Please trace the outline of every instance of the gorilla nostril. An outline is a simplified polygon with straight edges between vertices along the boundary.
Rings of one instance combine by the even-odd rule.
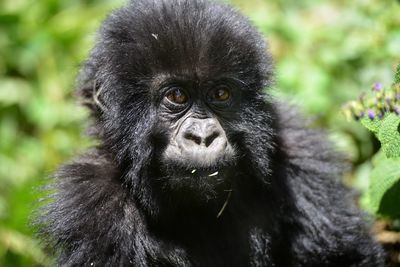
[[[194,135],[191,133],[185,133],[184,136],[184,138],[190,140],[194,142],[198,145],[202,144],[201,143],[201,138],[198,136]]]
[[[220,134],[221,133],[214,131],[216,132],[214,132],[205,139],[205,146],[207,147],[212,144],[212,143]]]

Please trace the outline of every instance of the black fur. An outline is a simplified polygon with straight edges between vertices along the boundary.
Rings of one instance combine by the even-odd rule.
[[[50,202],[41,211],[42,234],[56,250],[60,266],[322,266],[382,266],[382,250],[372,239],[362,216],[353,203],[352,195],[340,182],[342,167],[340,158],[332,152],[323,134],[315,130],[306,129],[295,111],[273,101],[262,89],[271,85],[272,65],[261,36],[244,17],[228,6],[203,0],[133,0],[127,6],[112,13],[103,24],[95,47],[82,69],[78,94],[92,112],[93,124],[90,132],[101,141],[99,146],[71,163],[60,168],[56,175]],[[239,157],[230,175],[229,190],[217,190],[214,198],[201,201],[191,194],[159,186],[157,178],[160,174],[157,155],[163,146],[161,140],[165,130],[159,126],[159,110],[152,92],[155,84],[169,76],[177,76],[194,81],[205,81],[217,77],[229,77],[240,82],[242,94],[238,115],[222,123],[232,144],[236,146]]]

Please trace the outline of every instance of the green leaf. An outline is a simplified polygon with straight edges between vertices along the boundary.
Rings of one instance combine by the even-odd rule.
[[[366,117],[361,119],[361,123],[368,129],[373,132],[381,143],[383,151],[388,158],[400,157],[400,117],[392,113],[388,113],[384,118],[380,119],[376,119],[372,120]]]
[[[369,130],[374,133],[377,134],[379,132],[379,128],[381,127],[382,120],[378,119],[376,119],[372,120],[367,117],[363,117],[360,121],[362,124],[364,126]]]
[[[385,154],[389,158],[400,157],[400,133],[399,129],[400,125],[400,116],[393,114],[388,114],[383,120],[377,136],[382,145],[382,148]]]
[[[371,174],[371,179],[369,188],[367,193],[368,195],[368,209],[375,213],[386,215],[392,217],[400,218],[400,158],[387,158],[380,154],[376,159],[376,164]]]

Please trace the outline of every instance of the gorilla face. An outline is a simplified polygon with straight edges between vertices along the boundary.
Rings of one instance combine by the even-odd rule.
[[[241,99],[240,88],[231,81],[224,80],[201,82],[188,80],[182,81],[170,81],[165,84],[157,91],[159,95],[158,112],[158,119],[161,127],[166,133],[163,146],[157,146],[159,158],[157,160],[161,168],[160,177],[171,188],[182,188],[209,194],[215,191],[216,187],[227,183],[231,169],[235,166],[238,152],[229,137],[233,135],[233,128],[231,123],[238,115]]]

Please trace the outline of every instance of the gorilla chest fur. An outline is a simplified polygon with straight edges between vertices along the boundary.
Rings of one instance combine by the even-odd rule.
[[[218,218],[217,207],[212,207],[205,205],[200,208],[194,206],[191,210],[182,209],[178,211],[170,213],[167,218],[158,218],[154,223],[150,222],[149,225],[151,231],[157,238],[184,250],[186,256],[194,266],[251,266],[250,263],[257,259],[257,261],[269,262],[272,258],[272,243],[277,247],[285,237],[282,234],[276,242],[272,242],[277,225],[275,220],[270,216],[260,215],[261,208],[259,204],[255,203],[249,208],[242,202],[243,198],[237,199],[232,195],[229,203]],[[238,206],[237,200],[241,202]],[[267,214],[264,210],[263,214]]]

